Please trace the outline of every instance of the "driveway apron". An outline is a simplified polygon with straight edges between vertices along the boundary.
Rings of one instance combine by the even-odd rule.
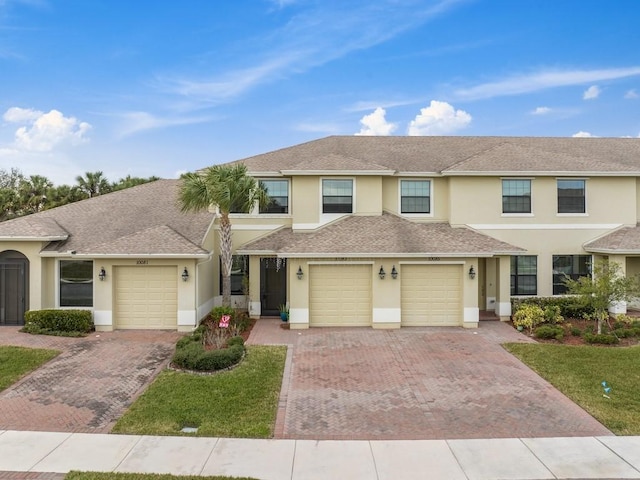
[[[61,354],[14,385],[0,393],[0,430],[25,430],[100,433],[108,433],[117,419],[167,363],[174,350],[175,343],[181,334],[165,331],[123,331],[94,333],[84,338],[68,338],[22,334],[14,327],[0,327],[0,345],[12,345],[61,350]]]
[[[331,328],[300,330],[282,330],[276,320],[259,320],[253,330],[249,342],[255,344],[288,344],[290,349],[275,434],[277,438],[354,440],[358,439],[381,440],[591,436],[612,434],[605,427],[505,350],[500,343],[532,341],[506,324],[497,321],[481,323],[478,329],[413,327],[394,330],[375,330],[367,328]]]

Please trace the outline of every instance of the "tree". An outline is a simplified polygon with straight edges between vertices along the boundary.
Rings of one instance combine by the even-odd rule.
[[[18,189],[18,193],[20,201],[20,208],[23,214],[35,213],[44,209],[47,202],[47,194],[53,185],[49,179],[43,176],[37,175],[32,175],[27,179],[21,179]]]
[[[567,293],[575,295],[581,306],[591,308],[597,323],[597,334],[602,333],[602,325],[609,317],[609,307],[624,302],[628,302],[640,296],[640,280],[636,277],[628,277],[622,274],[620,265],[606,260],[600,260],[593,266],[593,277],[581,277],[576,280],[566,278]]]
[[[160,178],[156,176],[152,176],[148,178],[134,177],[127,175],[127,177],[119,179],[118,182],[112,183],[112,190],[116,191],[128,188],[142,184],[147,183],[158,180]]]
[[[217,208],[220,220],[220,252],[222,275],[223,306],[231,306],[231,273],[233,248],[229,213],[249,213],[254,207],[256,203],[261,207],[266,206],[270,200],[262,184],[247,174],[246,166],[240,163],[232,165],[218,165],[207,168],[201,173],[188,173],[183,175],[179,193],[179,202],[183,212],[195,212],[205,210],[211,207]]]
[[[78,186],[61,185],[57,187],[52,187],[49,191],[48,196],[49,196],[46,208],[53,208],[82,200],[85,196]]]
[[[82,176],[77,176],[76,181],[78,184],[78,188],[86,194],[90,198],[106,193],[111,192],[111,186],[107,179],[103,175],[103,171],[99,171],[95,172],[86,172],[84,177]]]

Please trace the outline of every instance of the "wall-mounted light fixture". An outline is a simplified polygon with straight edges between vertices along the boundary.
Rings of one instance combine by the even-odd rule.
[[[471,266],[469,270],[469,275],[470,279],[474,279],[476,275],[476,273],[473,266]]]
[[[106,277],[106,272],[104,267],[101,267],[100,271],[98,276],[100,281],[103,281]]]
[[[391,277],[394,279],[396,279],[398,275],[398,270],[397,272],[396,268],[394,264],[391,271]]]
[[[384,270],[382,264],[378,273],[381,280],[384,280],[386,274]]]
[[[301,280],[303,277],[303,272],[301,266],[299,266],[299,267],[296,274],[298,279]]]
[[[182,279],[182,280],[186,282],[189,278],[189,273],[186,266],[184,269],[181,275]]]

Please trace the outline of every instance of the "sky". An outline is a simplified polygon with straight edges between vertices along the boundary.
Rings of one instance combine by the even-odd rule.
[[[44,175],[57,184],[74,184],[76,176],[101,170],[111,182],[127,176],[174,178],[183,173],[332,135],[415,135],[640,137],[640,0],[83,0],[0,0],[0,169],[18,168],[25,175]]]

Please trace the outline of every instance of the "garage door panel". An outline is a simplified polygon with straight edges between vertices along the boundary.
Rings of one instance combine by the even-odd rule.
[[[458,265],[404,265],[402,269],[401,284],[402,326],[457,326],[462,324],[462,268]]]
[[[125,329],[132,329],[177,328],[177,267],[164,267],[146,266],[144,267],[116,267],[114,275],[114,308],[116,328]]]
[[[311,326],[370,326],[372,321],[371,292],[371,265],[311,265],[310,270],[310,297],[309,301]]]

